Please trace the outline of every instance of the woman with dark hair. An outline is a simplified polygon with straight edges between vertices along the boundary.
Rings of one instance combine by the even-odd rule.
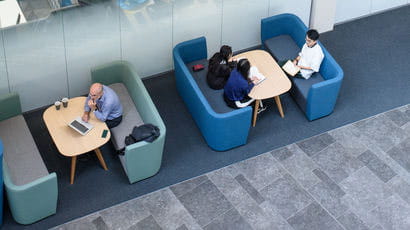
[[[248,77],[250,72],[251,67],[250,62],[246,59],[240,59],[238,63],[236,68],[232,71],[228,80],[224,88],[224,100],[228,106],[236,109],[245,107],[251,104],[255,99],[250,98],[248,95],[254,85],[254,82],[257,82],[259,80],[255,77],[250,78]]]
[[[232,57],[232,50],[230,46],[225,45],[220,48],[220,52],[214,54],[209,61],[207,77],[207,82],[210,88],[217,90],[222,89],[225,85],[230,75],[231,71],[235,66],[236,62],[231,62],[230,60]]]

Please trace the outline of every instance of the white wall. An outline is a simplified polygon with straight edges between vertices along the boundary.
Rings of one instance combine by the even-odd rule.
[[[23,112],[50,104],[56,100],[66,96],[73,97],[87,93],[90,82],[90,68],[111,61],[120,59],[130,61],[136,68],[142,78],[173,69],[172,50],[177,43],[201,36],[206,36],[209,55],[218,50],[222,44],[230,44],[235,51],[260,45],[260,19],[282,13],[295,13],[308,25],[310,17],[311,0],[256,0],[252,1],[242,0],[149,0],[141,4],[131,5],[137,1],[128,0],[129,5],[119,6],[117,0],[112,0],[107,2],[85,7],[79,7],[55,13],[45,20],[3,29],[0,38],[0,96],[10,91],[18,92],[21,96]]]
[[[308,27],[318,30],[320,34],[321,33],[333,30],[335,19],[336,4],[336,0],[313,0],[312,3],[310,19],[310,26]]]
[[[357,18],[389,9],[392,8],[408,4],[410,1],[408,0],[337,0],[336,13],[336,18],[335,23],[339,23]]]

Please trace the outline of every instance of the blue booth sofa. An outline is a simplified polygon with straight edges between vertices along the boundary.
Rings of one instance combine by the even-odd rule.
[[[342,82],[343,76],[343,71],[341,68],[320,42],[319,42],[325,57],[321,64],[320,70],[307,80],[298,78],[289,78],[292,82],[292,87],[290,91],[291,95],[310,121],[317,119],[330,114],[334,109]],[[308,29],[302,21],[296,16],[292,14],[282,14],[266,18],[261,20],[261,37],[262,45],[277,61],[293,59],[297,56],[305,42],[306,32]]]
[[[246,144],[251,122],[252,108],[248,107],[236,110],[227,107],[223,99],[223,90],[213,90],[209,88],[206,82],[207,63],[207,47],[205,37],[202,37],[183,42],[175,46],[173,50],[173,56],[177,90],[201,132],[207,143],[211,148],[217,151],[224,151],[241,145]],[[198,72],[193,72],[191,67],[198,63],[203,64],[206,68]]]

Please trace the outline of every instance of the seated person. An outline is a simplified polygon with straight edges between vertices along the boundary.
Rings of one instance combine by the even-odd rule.
[[[214,54],[209,61],[207,77],[207,82],[210,88],[217,90],[222,89],[225,85],[230,75],[231,71],[235,66],[236,62],[231,61],[232,57],[232,50],[230,46],[225,45],[220,48],[220,52]]]
[[[106,123],[109,129],[116,127],[122,122],[122,117],[123,109],[118,96],[111,88],[100,83],[95,83],[90,86],[89,94],[85,102],[84,111],[82,118],[83,121],[88,122],[90,115],[91,110],[98,119]]]
[[[312,29],[307,31],[305,40],[307,41],[303,46],[298,56],[291,62],[295,65],[301,69],[295,76],[300,78],[309,79],[314,72],[318,72],[320,68],[321,63],[324,57],[324,55],[320,45],[317,44],[319,36],[319,33],[315,30]],[[288,61],[279,61],[278,63],[281,67]]]
[[[249,105],[256,100],[251,98],[248,95],[254,85],[254,83],[259,81],[259,79],[253,76],[250,78],[248,77],[250,73],[251,66],[249,61],[245,58],[238,61],[237,68],[232,71],[228,80],[224,88],[224,99],[226,103],[229,107],[237,109],[245,107]]]

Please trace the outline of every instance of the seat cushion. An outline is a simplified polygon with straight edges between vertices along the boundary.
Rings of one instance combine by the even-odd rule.
[[[204,96],[207,100],[212,109],[217,113],[225,113],[235,110],[227,106],[223,98],[223,95],[224,89],[218,90],[211,89],[207,83],[206,77],[208,69],[208,63],[207,59],[202,59],[187,64],[187,67],[201,91]],[[203,64],[205,68],[203,70],[195,72],[192,69],[192,67],[197,64]]]
[[[268,52],[278,61],[287,60],[296,58],[301,49],[292,38],[291,36],[287,35],[281,35],[269,39],[264,42],[264,44]]]
[[[308,94],[311,87],[313,85],[320,82],[325,81],[320,73],[314,73],[309,79],[305,79],[293,77],[289,77],[292,83],[292,87],[290,91],[290,93],[297,103],[301,107],[304,112],[306,108]]]
[[[116,83],[108,86],[115,91],[119,97],[121,103],[123,108],[123,115],[122,122],[117,126],[111,129],[111,139],[113,143],[116,150],[119,150],[125,147],[125,142],[124,144],[125,137],[131,133],[134,126],[139,126],[144,124],[143,120],[138,112],[134,103],[129,94],[127,89],[124,84],[120,83]]]
[[[26,184],[49,174],[28,127],[22,115],[19,115],[0,122],[0,139],[2,139],[4,146],[4,159],[9,171],[13,183],[18,186]]]

